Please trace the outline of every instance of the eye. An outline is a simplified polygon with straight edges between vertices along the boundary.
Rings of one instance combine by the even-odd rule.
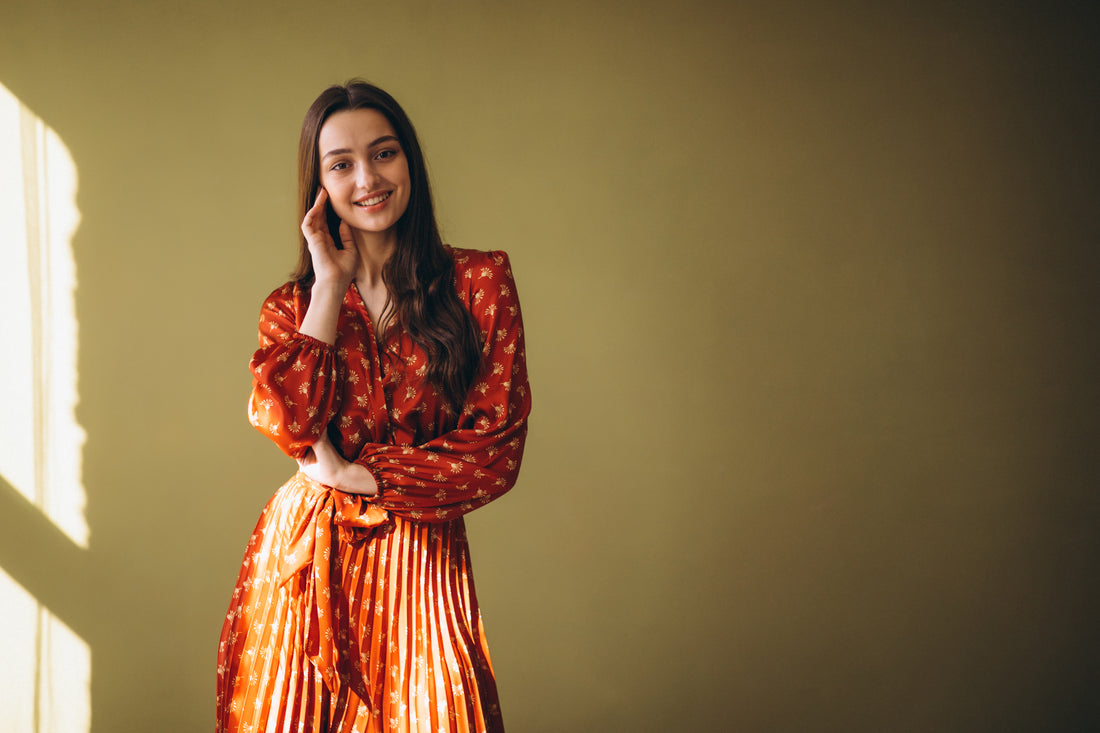
[[[397,155],[399,151],[392,149],[385,149],[376,154],[375,159],[378,160],[387,160],[391,159]]]
[[[339,161],[332,165],[329,169],[331,171],[337,171],[346,169],[350,165],[345,161]]]

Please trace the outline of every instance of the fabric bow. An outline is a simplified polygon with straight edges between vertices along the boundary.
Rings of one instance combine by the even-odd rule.
[[[368,497],[330,489],[299,474],[300,478],[317,489],[307,499],[310,503],[303,515],[302,521],[288,532],[285,546],[286,552],[280,562],[280,585],[286,584],[307,568],[311,569],[304,579],[306,593],[314,596],[306,633],[307,655],[319,671],[326,686],[334,695],[337,690],[337,675],[356,680],[361,675],[349,675],[348,659],[341,657],[340,649],[347,649],[347,619],[340,619],[338,608],[334,612],[332,600],[339,588],[332,583],[332,569],[334,548],[332,528],[336,527],[340,540],[346,543],[358,543],[369,537],[374,529],[389,522],[388,511],[366,501]],[[369,699],[365,690],[355,690],[363,700]]]

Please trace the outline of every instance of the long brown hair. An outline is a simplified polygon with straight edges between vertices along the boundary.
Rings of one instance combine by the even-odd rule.
[[[394,128],[408,163],[410,179],[410,198],[405,212],[396,224],[397,247],[383,268],[382,277],[389,293],[390,305],[379,332],[394,318],[416,344],[428,353],[427,378],[458,414],[480,365],[481,353],[477,324],[457,296],[454,284],[454,261],[444,247],[437,226],[425,162],[414,127],[399,104],[387,92],[357,78],[344,85],[335,85],[324,90],[307,111],[300,135],[298,155],[298,222],[302,221],[315,200],[320,188],[318,141],[324,122],[335,112],[365,108],[374,109],[383,114]],[[299,262],[291,277],[302,286],[311,286],[315,275],[305,237],[299,233]],[[339,242],[339,220],[329,207],[329,226],[334,242]]]

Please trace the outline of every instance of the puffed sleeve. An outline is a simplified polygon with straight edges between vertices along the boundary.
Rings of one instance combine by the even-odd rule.
[[[483,356],[481,370],[467,396],[457,428],[419,446],[399,446],[373,443],[366,446],[357,461],[369,468],[378,481],[382,493],[371,502],[406,518],[428,521],[447,521],[460,516],[504,494],[515,484],[522,458],[531,403],[527,376],[523,327],[519,303],[507,254],[495,251],[471,269],[469,286],[459,282],[459,288],[468,288],[470,307],[483,337]]]
[[[249,402],[249,419],[253,426],[276,443],[283,452],[295,459],[304,455],[339,409],[339,391],[340,367],[335,347],[297,331],[308,303],[308,295],[298,286],[287,284],[270,295],[263,304],[259,324],[259,347],[249,364],[253,375],[253,387]]]

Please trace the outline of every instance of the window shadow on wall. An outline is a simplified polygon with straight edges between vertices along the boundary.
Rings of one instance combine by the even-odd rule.
[[[143,88],[142,83],[107,74],[97,83],[85,78],[63,79],[50,71],[78,63],[78,57],[52,58],[52,66],[16,65],[0,50],[0,83],[64,142],[80,179],[75,201],[80,223],[66,245],[77,284],[68,294],[74,326],[69,379],[75,391],[66,408],[76,430],[63,434],[41,428],[45,399],[36,395],[22,414],[0,423],[5,443],[30,445],[0,453],[32,467],[16,475],[0,465],[0,617],[0,665],[25,698],[16,721],[7,709],[0,716],[17,733],[201,730],[212,722],[217,634],[250,523],[258,513],[256,494],[226,492],[225,455],[204,448],[204,428],[195,416],[209,403],[223,404],[238,420],[212,417],[213,435],[224,436],[222,425],[244,425],[242,384],[219,381],[218,359],[247,364],[236,351],[213,344],[207,357],[179,355],[199,344],[183,292],[202,264],[156,244],[165,241],[150,201],[178,200],[167,163],[143,148],[175,133],[150,124],[136,135],[130,127],[147,101],[131,96],[135,110],[119,110],[120,87]],[[47,393],[61,383],[53,372],[55,338],[32,302],[32,313],[8,313],[31,323],[33,349],[15,345],[3,358],[29,360],[34,388]],[[74,489],[63,512],[85,528],[75,536],[43,497],[44,484]],[[8,267],[18,238],[6,231],[1,241]],[[7,383],[9,409],[25,386]],[[226,517],[247,517],[240,526],[221,533]],[[57,683],[81,666],[76,686]],[[139,181],[132,174],[137,168],[151,176]]]

